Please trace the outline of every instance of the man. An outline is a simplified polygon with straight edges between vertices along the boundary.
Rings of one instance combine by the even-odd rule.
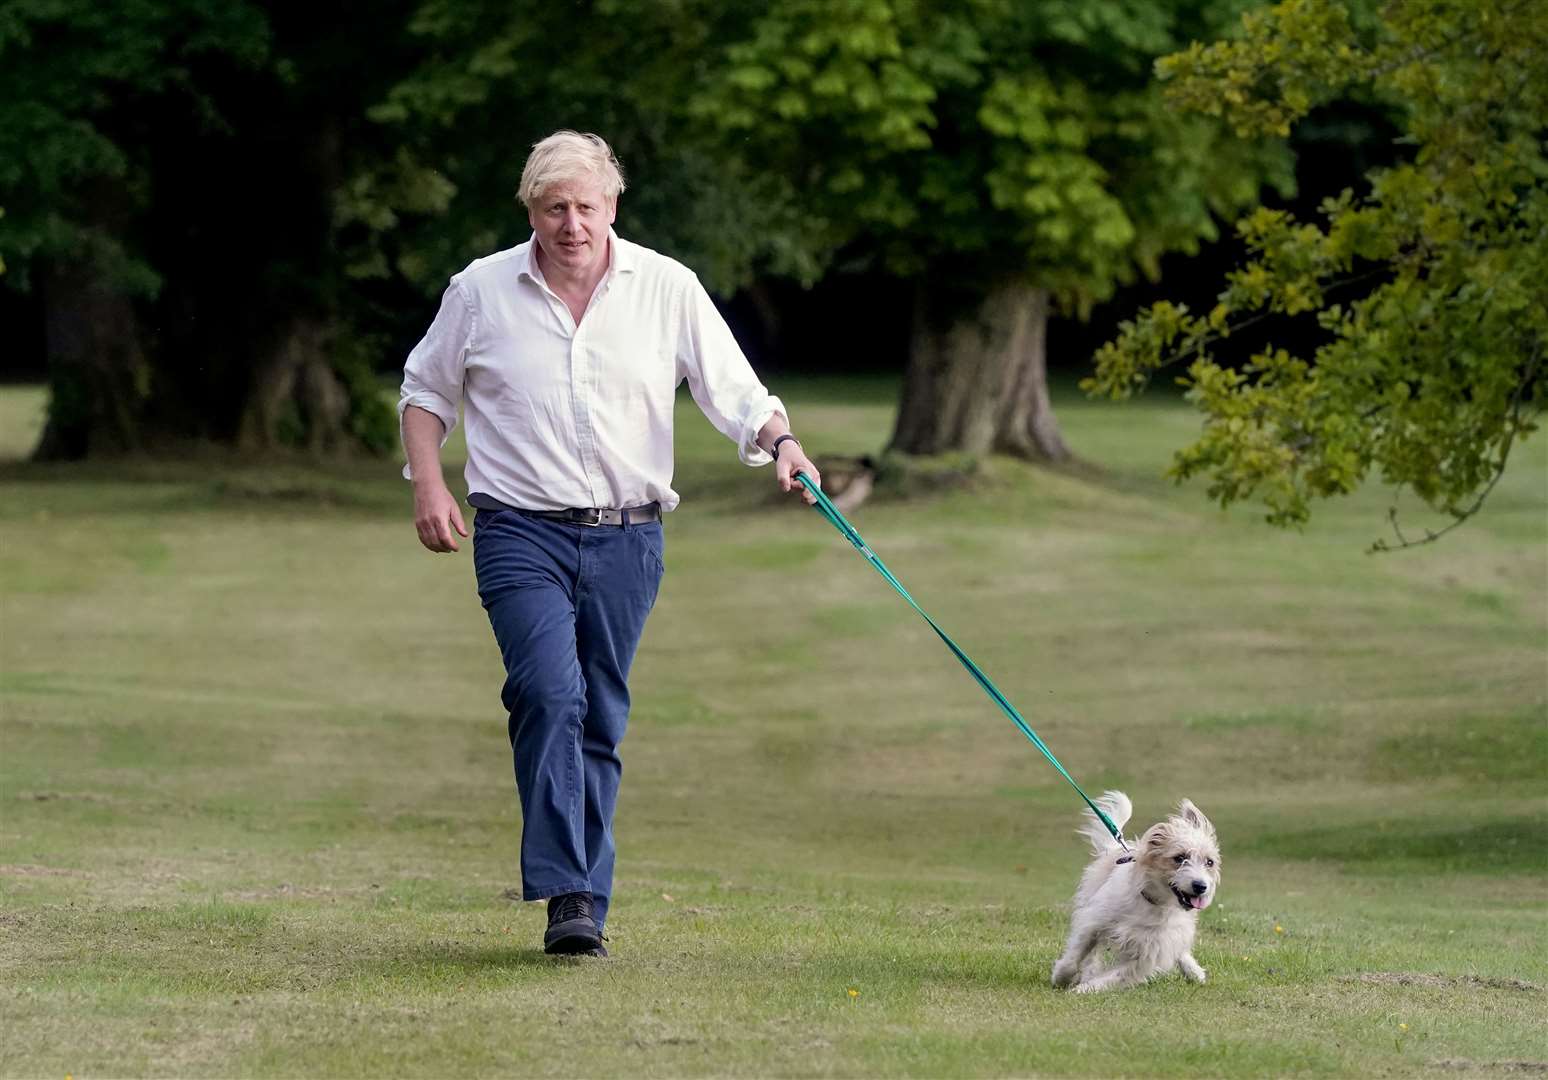
[[[815,502],[794,476],[821,477],[790,432],[785,406],[760,383],[693,272],[673,260],[622,239],[611,229],[624,179],[608,145],[596,135],[561,131],[534,145],[518,189],[534,233],[528,242],[476,261],[452,278],[432,327],[407,359],[399,408],[420,543],[433,552],[455,552],[468,530],[441,473],[439,454],[463,404],[466,422],[468,503],[475,508],[474,561],[479,591],[508,673],[502,691],[523,818],[521,865],[525,900],[548,899],[547,952],[606,955],[603,937],[614,867],[612,822],[621,769],[618,753],[629,710],[628,671],[662,576],[662,515],[680,502],[671,487],[674,390],[685,379],[708,420],[737,444],[742,462],[755,466],[775,461],[779,486]]]

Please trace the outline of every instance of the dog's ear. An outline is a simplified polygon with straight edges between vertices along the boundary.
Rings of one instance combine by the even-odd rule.
[[[1215,831],[1211,821],[1189,800],[1184,797],[1178,805],[1178,815],[1183,821],[1192,826],[1213,835]]]
[[[1174,838],[1173,831],[1165,821],[1151,827],[1141,838],[1139,857],[1142,862],[1151,863],[1164,858],[1164,853],[1170,846]]]

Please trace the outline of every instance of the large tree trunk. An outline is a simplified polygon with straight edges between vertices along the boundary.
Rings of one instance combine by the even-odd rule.
[[[84,261],[71,267],[52,263],[44,270],[42,285],[46,349],[50,384],[50,402],[47,422],[33,457],[39,460],[72,460],[94,455],[121,453],[140,449],[142,409],[148,389],[149,369],[142,346],[139,322],[130,297],[112,286],[95,263]]]
[[[263,279],[268,292],[287,301],[290,311],[270,346],[257,357],[237,433],[237,445],[244,450],[265,450],[280,446],[303,446],[312,453],[336,452],[355,441],[349,427],[351,404],[349,393],[334,368],[332,353],[338,340],[339,326],[311,290],[289,291],[282,280]],[[311,243],[325,265],[338,262],[331,230],[329,194],[340,186],[344,174],[341,123],[331,112],[313,118],[296,143],[296,173],[291,211],[310,226],[305,234],[290,237],[297,250]]]
[[[895,430],[889,449],[912,455],[935,455],[951,451],[976,453],[997,452],[1050,461],[1066,461],[1071,455],[1063,440],[1049,400],[1046,377],[1046,331],[1049,308],[1048,290],[1015,281],[998,284],[973,307],[955,312],[938,310],[935,290],[922,282],[916,297],[911,353]]]
[[[338,450],[350,439],[347,422],[350,406],[349,396],[329,363],[328,350],[334,336],[332,327],[320,318],[296,317],[276,348],[261,360],[254,373],[242,417],[237,442],[240,449],[251,452],[301,444],[314,453]]]

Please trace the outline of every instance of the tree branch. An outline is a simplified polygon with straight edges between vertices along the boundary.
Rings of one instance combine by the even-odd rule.
[[[1388,508],[1388,519],[1399,542],[1393,546],[1378,538],[1367,553],[1386,553],[1422,546],[1436,541],[1460,525],[1478,512],[1503,475],[1513,447],[1521,415],[1521,408],[1526,390],[1534,384],[1541,364],[1542,354],[1539,349],[1514,391],[1507,410],[1513,421],[1507,432],[1501,448],[1499,461],[1489,481],[1471,505],[1464,509],[1451,511],[1455,520],[1437,532],[1426,528],[1423,539],[1411,540],[1405,535],[1398,523],[1396,497],[1401,491],[1401,486],[1394,494],[1394,504]]]

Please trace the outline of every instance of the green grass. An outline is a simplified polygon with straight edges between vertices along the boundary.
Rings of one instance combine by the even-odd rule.
[[[1480,1075],[1545,1069],[1548,775],[1548,438],[1527,443],[1483,515],[1436,546],[1382,557],[1364,553],[1384,528],[1384,492],[1325,506],[1305,533],[1280,533],[1159,478],[1169,452],[1196,423],[1175,401],[1118,407],[1060,400],[1067,438],[1100,471],[1078,476],[994,461],[976,490],[860,508],[853,521],[914,595],[1002,687],[1089,790],[1118,785],[1133,795],[1141,827],[1186,794],[1215,819],[1225,848],[1223,898],[1201,921],[1202,988],[1169,977],[1124,994],[1078,999],[1047,986],[1084,856],[1072,833],[1078,801],[887,586],[819,516],[772,499],[769,472],[748,472],[689,405],[679,421],[681,509],[668,520],[667,579],[636,663],[609,962],[549,960],[538,951],[543,909],[516,901],[518,823],[493,646],[464,554],[433,558],[416,546],[405,486],[385,464],[221,461],[0,468],[0,1074],[33,1076],[560,1075]],[[811,381],[779,386],[816,452],[866,453],[885,441],[892,415],[889,385]],[[42,396],[0,391],[0,453],[22,454]]]

